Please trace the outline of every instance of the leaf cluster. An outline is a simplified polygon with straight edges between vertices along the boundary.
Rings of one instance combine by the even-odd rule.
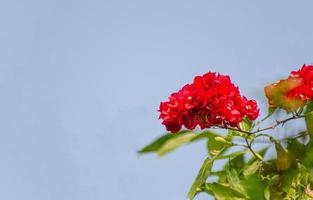
[[[313,104],[311,103],[296,113],[288,113],[294,116],[283,121],[277,121],[278,123],[268,128],[253,130],[261,122],[253,123],[247,118],[241,123],[239,129],[228,129],[227,134],[219,134],[211,130],[208,130],[198,133],[190,131],[184,131],[174,134],[165,134],[139,151],[140,154],[155,153],[159,156],[163,156],[184,145],[192,143],[196,141],[203,140],[207,140],[207,156],[204,160],[194,181],[193,182],[188,194],[188,199],[193,199],[198,194],[203,192],[213,196],[218,200],[242,200],[246,199],[251,200],[304,200],[313,199],[313,172]],[[306,126],[306,131],[295,134],[282,140],[275,139],[274,136],[262,133],[260,131],[272,129],[289,121],[300,118],[304,118]],[[267,145],[257,151],[253,150],[253,145],[258,137],[265,137],[269,141]],[[216,160],[224,160],[225,164],[220,171],[214,171],[213,168]],[[264,156],[272,146],[275,151],[275,158],[265,160]],[[276,111],[270,110],[268,115],[264,119],[268,118]],[[217,181],[210,181],[209,177],[217,177]]]

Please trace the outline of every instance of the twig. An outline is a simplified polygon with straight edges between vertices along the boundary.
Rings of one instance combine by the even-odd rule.
[[[221,126],[216,126],[216,127],[224,129],[225,128],[229,130],[236,131],[247,134],[248,136],[252,134],[254,134],[268,130],[271,130],[276,128],[277,126],[282,125],[282,126],[286,123],[291,120],[297,119],[305,117],[304,115],[295,115],[293,116],[288,118],[280,121],[278,120],[276,120],[276,124],[273,125],[268,127],[263,128],[259,128],[256,130],[251,132],[243,130],[242,130],[239,128],[234,128],[226,126],[227,127]]]
[[[258,137],[263,137],[261,136],[269,138],[269,142],[267,139],[267,141],[263,140],[256,140],[254,139],[253,143],[267,143],[267,145],[271,141],[283,142],[290,139],[297,139],[310,135],[307,133],[303,134],[299,134],[293,137],[286,138],[282,139],[276,139],[271,136],[270,136],[266,134],[261,134],[257,135],[256,139]],[[236,138],[235,142],[245,142],[245,140],[241,138]],[[246,147],[248,146],[244,145],[242,146]]]
[[[280,125],[282,125],[282,126],[286,123],[291,120],[297,119],[305,117],[304,115],[295,115],[293,116],[288,118],[284,120],[278,121],[280,120],[276,120],[276,124],[273,125],[265,128],[259,128],[255,131],[251,132],[251,134],[253,134],[261,132],[266,130],[270,130],[275,128]]]
[[[258,160],[262,161],[262,160],[254,151],[251,146],[251,142],[250,144],[247,138],[245,138],[245,139],[247,146],[247,147],[250,151]]]
[[[222,129],[226,129],[234,131],[236,131],[244,133],[248,135],[251,135],[252,133],[248,131],[245,131],[240,129],[229,127],[219,126],[215,126]]]

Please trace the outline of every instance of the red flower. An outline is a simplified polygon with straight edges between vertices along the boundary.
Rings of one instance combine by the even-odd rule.
[[[159,112],[160,110],[160,118],[164,121],[161,123],[166,126],[167,130],[174,133],[179,131],[184,126],[188,129],[192,130],[199,125],[201,129],[208,128],[212,126],[220,126],[225,127],[229,126],[234,127],[238,127],[239,123],[246,117],[254,121],[259,116],[259,110],[255,101],[253,100],[248,100],[243,96],[241,96],[238,87],[233,84],[228,76],[218,74],[210,72],[209,73],[195,77],[193,83],[185,85],[181,90],[172,94],[167,102],[161,102]]]
[[[270,107],[278,107],[284,109],[288,111],[295,111],[306,104],[307,101],[313,101],[313,65],[304,65],[299,71],[293,71],[287,79],[280,80],[279,82],[269,85],[265,87],[265,94],[269,101]]]
[[[301,69],[298,71],[292,71],[290,77],[293,77],[299,79],[300,82],[301,80],[301,85],[298,87],[289,92],[288,95],[295,98],[298,98],[304,101],[307,100],[313,100],[313,65],[303,65]]]

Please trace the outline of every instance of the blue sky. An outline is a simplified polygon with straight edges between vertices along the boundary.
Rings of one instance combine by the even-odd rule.
[[[168,95],[190,81],[196,75],[211,71],[230,75],[234,83],[240,86],[241,92],[251,98],[257,98],[260,106],[267,106],[261,91],[264,85],[288,74],[290,70],[297,69],[304,63],[313,62],[312,47],[313,41],[311,13],[312,1],[270,1],[150,0],[116,1],[101,0],[77,1],[63,0],[31,0],[27,1],[15,0],[7,1],[0,1],[0,94],[0,198],[11,200],[97,200],[104,199],[129,200],[148,199],[153,200],[168,199],[175,200],[185,199],[190,185],[205,156],[205,146],[200,143],[189,145],[161,159],[153,155],[139,157],[135,151],[164,132],[157,114],[159,102],[166,99]],[[206,199],[204,194],[196,199]]]

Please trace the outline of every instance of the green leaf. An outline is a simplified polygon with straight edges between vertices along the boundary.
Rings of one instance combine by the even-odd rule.
[[[291,187],[295,180],[297,175],[297,171],[293,169],[291,170],[286,171],[280,176],[280,180],[279,183],[281,183],[281,190],[287,193],[293,188]]]
[[[246,166],[243,172],[244,176],[250,176],[255,174],[259,169],[262,164],[262,162],[258,160],[256,160],[256,161],[249,165],[246,165]]]
[[[278,174],[274,175],[270,178],[270,185],[274,185],[278,183],[280,179],[280,175],[276,175]]]
[[[239,125],[241,130],[249,132],[252,128],[252,121],[248,118],[244,118],[244,119]]]
[[[196,135],[191,141],[192,142],[202,139],[205,139],[210,138],[210,135],[214,136],[218,136],[218,134],[212,131],[204,131],[200,133],[197,133],[197,137]]]
[[[292,175],[288,174],[289,175],[285,175],[285,177],[283,185],[283,189],[286,194],[286,199],[299,199],[298,196],[296,189],[297,183],[297,172],[294,171]]]
[[[312,145],[311,147],[312,143],[308,143],[311,145],[308,145],[306,151],[304,155],[304,162],[303,160],[304,165],[308,167],[312,167],[313,165],[313,147]]]
[[[222,155],[218,156],[215,160],[229,159],[234,158],[241,155],[245,154],[247,151],[245,150],[241,150],[243,151],[240,151],[224,155]]]
[[[287,148],[291,162],[295,163],[296,160],[303,160],[305,153],[306,155],[307,150],[305,145],[297,140],[297,139],[290,138],[289,140],[288,138],[288,143]]]
[[[228,165],[232,168],[237,170],[237,172],[241,172],[243,169],[245,165],[245,163],[244,154],[240,154],[242,155],[237,156],[230,160],[226,166],[225,165],[225,169],[227,169]]]
[[[313,134],[313,102],[308,102],[305,107],[305,112],[304,110],[305,117],[305,121],[308,132],[308,134],[312,136]]]
[[[215,199],[220,200],[246,200],[245,196],[234,190],[229,186],[227,185],[223,185],[219,183],[206,183],[205,186],[206,189],[212,192],[215,198]]]
[[[313,111],[313,102],[311,101],[306,104],[304,114],[305,114],[309,113]]]
[[[173,133],[168,133],[160,137],[150,144],[146,146],[137,153],[142,154],[148,153],[157,152],[159,156],[162,156],[166,154],[184,144],[208,138],[208,134],[212,134],[216,135],[216,134],[210,131],[205,131],[201,133],[194,133],[190,131],[185,130],[178,133],[172,134]]]
[[[264,191],[264,198],[267,200],[271,200],[270,195],[270,188],[271,187],[267,186]]]
[[[208,141],[207,145],[208,151],[211,156],[216,156],[214,155],[220,154],[222,149],[225,150],[227,149],[225,148],[232,146],[229,144],[227,144],[224,142],[219,141],[214,138],[220,137],[220,136],[212,132],[209,132],[208,137]]]
[[[244,119],[239,125],[240,130],[248,132],[253,128],[253,124],[251,120],[248,118],[244,118]],[[248,136],[248,134],[240,131],[232,130],[229,129],[228,132],[228,136],[231,137],[237,136],[241,137],[245,137],[244,138]]]
[[[224,149],[221,149],[220,152],[213,157],[211,158],[206,158],[203,163],[190,189],[188,195],[189,199],[193,199],[197,192],[201,191],[201,187],[205,182],[207,179],[211,174],[211,172],[214,160],[223,152],[224,152]]]
[[[245,190],[249,198],[247,199],[256,200],[264,200],[264,192],[266,185],[264,181],[261,178],[258,173],[253,174],[253,175],[246,177],[245,178],[241,183]]]
[[[231,137],[237,136],[245,138],[246,136],[247,138],[247,134],[239,131],[233,130],[228,130],[228,136]]]
[[[223,183],[227,183],[227,177],[226,172],[225,170],[221,170],[219,171],[212,171],[211,174],[212,176],[216,176],[218,177],[218,181],[216,182]]]
[[[264,157],[265,154],[269,148],[269,146],[264,148],[263,148],[260,150],[255,153],[257,153],[262,157]],[[251,158],[247,163],[247,165],[250,165],[256,161],[256,157],[254,156],[252,157]]]
[[[215,141],[223,143],[228,145],[232,145],[232,143],[227,140],[228,139],[220,136],[217,136],[213,139],[215,139]]]
[[[211,172],[211,171],[213,164],[214,159],[206,158],[203,163],[202,166],[199,171],[197,176],[194,181],[189,191],[188,195],[189,199],[193,199],[197,192],[198,192],[198,188],[206,181]]]
[[[155,152],[159,150],[163,145],[165,142],[169,140],[185,133],[190,131],[188,131],[185,130],[178,133],[173,134],[171,133],[167,133],[162,136],[158,138],[150,144],[146,146],[140,150],[139,149],[138,153],[142,154]]]
[[[204,184],[202,185],[200,190],[202,190],[199,192],[204,192],[208,194],[209,195],[213,196],[214,195],[210,189],[211,188],[204,186],[207,184]]]
[[[235,190],[245,196],[245,198],[247,198],[247,194],[242,184],[241,185],[241,181],[236,170],[231,168],[226,170],[227,176],[227,180],[231,188]]]
[[[275,145],[277,156],[276,163],[276,167],[278,171],[284,171],[289,169],[292,163],[291,157],[290,156],[288,152],[282,147],[280,143],[276,142]]]
[[[312,136],[313,134],[313,111],[306,113],[305,116],[305,121],[308,133],[308,134]]]
[[[157,152],[158,156],[162,156],[174,150],[184,144],[190,142],[193,138],[197,136],[197,134],[192,132],[189,132],[185,133],[170,139],[165,142]]]

